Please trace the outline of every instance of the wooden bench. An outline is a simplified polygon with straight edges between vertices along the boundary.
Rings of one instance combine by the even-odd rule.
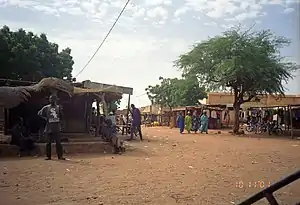
[[[128,134],[128,130],[131,129],[131,125],[118,125],[116,126],[120,128],[121,131],[122,129],[122,135],[124,135],[124,133]]]

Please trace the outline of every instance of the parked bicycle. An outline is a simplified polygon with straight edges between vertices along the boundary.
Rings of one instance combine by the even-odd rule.
[[[246,130],[248,132],[253,132],[257,133],[260,132],[261,134],[261,125],[259,123],[255,123],[251,122],[247,125]]]
[[[277,126],[276,122],[268,122],[266,123],[249,123],[246,128],[246,131],[249,132],[255,132],[256,134],[260,134],[268,132],[269,135],[275,134],[276,135],[283,135],[284,132],[281,126]]]
[[[276,135],[283,135],[284,133],[283,129],[274,122],[270,123],[269,124],[269,130],[268,128],[269,135],[275,134]]]
[[[257,125],[256,129],[256,133],[261,134],[267,132],[268,132],[269,128],[269,124],[267,123],[261,123]]]

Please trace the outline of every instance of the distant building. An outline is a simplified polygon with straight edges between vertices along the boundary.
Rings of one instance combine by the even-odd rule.
[[[283,106],[300,104],[300,95],[285,95],[285,97],[277,97],[269,95],[265,95],[267,96],[260,96],[258,97],[259,101],[253,101],[245,103],[241,106],[245,108],[250,107],[268,107]],[[207,94],[208,98],[204,100],[205,104],[210,105],[227,105],[227,107],[232,107],[234,102],[234,97],[232,93],[216,92],[212,92]]]

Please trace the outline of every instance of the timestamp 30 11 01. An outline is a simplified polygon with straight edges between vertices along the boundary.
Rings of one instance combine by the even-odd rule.
[[[271,181],[261,180],[258,180],[254,181],[237,181],[235,185],[237,189],[238,188],[242,189],[247,188],[259,188],[263,189],[271,186]]]

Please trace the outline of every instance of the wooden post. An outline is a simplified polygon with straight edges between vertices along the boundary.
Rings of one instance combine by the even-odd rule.
[[[98,136],[100,128],[100,108],[99,101],[98,98],[96,102],[97,104],[96,103],[97,109],[97,113],[96,128],[96,132],[95,136]]]
[[[287,121],[286,117],[287,109],[288,108],[284,107],[284,118],[285,132],[287,130],[287,126],[285,125],[287,125]]]
[[[279,107],[277,107],[277,121],[276,126],[279,127]]]
[[[103,106],[103,111],[105,116],[108,116],[108,108],[107,104],[105,100],[105,94],[104,92],[101,96],[101,102]]]
[[[287,107],[287,111],[289,114],[290,116],[289,110],[289,104]],[[288,128],[287,128],[289,132],[290,128],[290,122],[288,124]],[[290,117],[289,118],[288,120],[287,118],[287,122],[290,121]]]
[[[125,132],[127,136],[128,132],[128,127],[129,119],[130,105],[130,97],[131,97],[129,93],[128,98],[128,106],[127,110],[126,123],[126,132]]]
[[[90,124],[88,122],[90,118],[89,117],[88,110],[87,99],[88,98],[84,97],[84,116],[83,116],[85,120],[85,132],[88,133],[89,128],[88,124]]]
[[[93,116],[92,109],[93,100],[88,99],[90,100],[87,102],[87,113],[88,117],[87,120],[88,118],[87,125],[87,133],[91,132],[90,131],[90,128],[92,124],[93,120]]]
[[[10,120],[9,113],[9,109],[5,108],[4,111],[4,135],[8,135],[9,134],[8,131],[10,127]]]
[[[293,133],[294,135],[293,130],[293,120],[292,111],[292,107],[290,104],[289,109],[290,119],[291,133],[291,138],[293,138]]]

